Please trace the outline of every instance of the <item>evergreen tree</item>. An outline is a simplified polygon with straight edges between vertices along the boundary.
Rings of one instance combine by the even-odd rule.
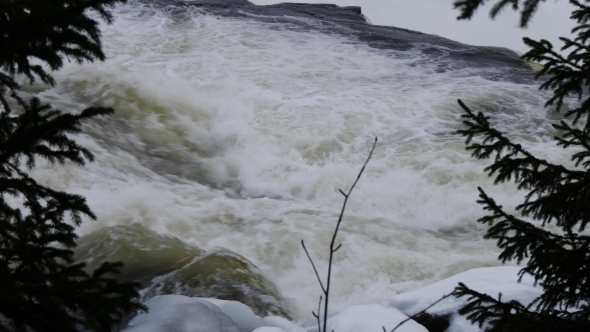
[[[480,159],[494,158],[493,163],[485,169],[489,176],[495,177],[495,183],[514,181],[519,189],[527,192],[524,201],[515,208],[518,215],[508,213],[479,187],[479,202],[488,213],[477,221],[490,226],[484,238],[496,240],[501,251],[499,258],[502,262],[513,261],[525,264],[518,276],[531,275],[544,292],[530,304],[502,300],[501,294],[497,297],[477,292],[460,283],[455,290],[455,296],[467,298],[467,303],[459,312],[481,327],[485,325],[487,331],[541,331],[590,331],[590,238],[586,229],[590,220],[590,98],[587,92],[590,84],[590,1],[569,0],[576,7],[570,18],[578,22],[573,31],[575,39],[561,38],[564,43],[563,52],[570,52],[566,57],[554,49],[551,43],[545,40],[536,41],[523,38],[530,50],[521,57],[525,60],[540,62],[545,66],[536,76],[547,75],[539,89],[554,91],[546,104],[564,112],[564,119],[553,125],[559,134],[554,137],[556,144],[570,151],[575,166],[569,168],[557,163],[534,156],[523,146],[516,144],[490,124],[490,117],[473,111],[459,100],[463,112],[464,128],[458,132],[466,138],[467,150]],[[521,12],[521,26],[526,26],[541,0],[499,0],[492,9],[492,17],[507,5]],[[458,0],[454,4],[461,12],[459,19],[468,19],[485,0]],[[547,228],[548,223],[556,226],[554,232]],[[567,97],[573,105],[565,106]]]
[[[48,71],[61,69],[64,57],[77,62],[103,60],[104,55],[101,49],[99,23],[88,14],[93,11],[109,24],[112,18],[109,8],[122,0],[0,0],[0,331],[110,331],[126,315],[146,308],[138,302],[138,283],[118,283],[114,277],[122,267],[120,263],[105,263],[89,275],[84,269],[85,265],[74,262],[73,253],[76,243],[75,227],[81,223],[83,216],[96,219],[83,197],[54,190],[40,184],[27,173],[35,167],[37,160],[44,159],[53,164],[75,163],[81,165],[94,159],[91,152],[78,144],[68,135],[80,133],[82,120],[110,114],[113,109],[94,107],[75,113],[59,111],[33,97],[28,101],[19,96],[20,86],[14,77],[22,76],[33,82],[37,78],[48,84],[55,83]]]

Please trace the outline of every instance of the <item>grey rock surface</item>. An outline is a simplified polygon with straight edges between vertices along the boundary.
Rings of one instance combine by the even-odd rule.
[[[283,3],[261,6],[253,4],[246,0],[188,0],[184,1],[168,0],[145,0],[153,5],[174,7],[175,12],[179,13],[185,10],[197,8],[207,14],[280,24],[286,29],[292,29],[338,35],[350,38],[354,42],[361,43],[373,48],[390,51],[396,56],[403,57],[406,52],[418,53],[424,57],[424,62],[436,64],[437,71],[442,72],[466,68],[476,69],[474,74],[493,80],[500,80],[518,83],[533,83],[535,73],[519,58],[518,54],[506,48],[474,46],[464,44],[442,37],[396,27],[372,25],[362,14],[362,7],[342,7],[332,4],[313,4]]]

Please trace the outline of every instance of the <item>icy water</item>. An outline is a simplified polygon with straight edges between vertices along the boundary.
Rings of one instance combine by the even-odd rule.
[[[334,262],[331,308],[334,312],[357,304],[381,303],[397,293],[414,289],[471,268],[500,265],[494,243],[482,240],[484,230],[475,220],[484,214],[477,204],[477,186],[481,186],[501,204],[512,208],[522,196],[512,185],[496,186],[482,171],[487,163],[471,159],[456,131],[460,126],[460,110],[456,102],[459,97],[478,110],[486,110],[500,129],[516,134],[515,139],[534,152],[552,160],[564,160],[567,156],[550,141],[551,130],[548,119],[557,119],[555,113],[542,107],[547,97],[533,85],[488,80],[469,68],[441,72],[424,54],[379,50],[341,35],[300,31],[287,24],[207,15],[198,10],[176,12],[133,2],[115,9],[115,24],[104,27],[103,43],[108,59],[105,63],[70,65],[56,74],[57,86],[41,92],[41,97],[64,109],[77,109],[92,105],[114,106],[115,115],[87,123],[80,142],[95,152],[96,161],[84,168],[43,166],[34,173],[45,184],[85,196],[99,220],[85,221],[78,234],[89,235],[103,227],[138,223],[160,234],[180,238],[179,251],[190,245],[209,251],[221,246],[250,260],[294,305],[294,317],[304,320],[317,305],[320,288],[299,242],[304,239],[320,270],[325,272],[329,241],[344,198],[337,190],[348,190],[365,160],[375,137],[379,140],[373,157],[349,201],[338,240],[343,243]]]

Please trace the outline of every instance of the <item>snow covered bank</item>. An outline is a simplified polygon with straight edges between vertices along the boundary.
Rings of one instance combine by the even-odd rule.
[[[349,332],[373,331],[380,332],[384,328],[389,331],[396,327],[402,321],[408,318],[407,316],[395,308],[387,307],[377,304],[369,304],[365,305],[360,305],[351,307],[329,318],[327,329],[328,331]],[[410,320],[405,323],[396,330],[396,332],[428,332],[428,330],[414,321]],[[313,324],[314,322],[310,321],[311,324],[304,324],[307,332],[317,332],[317,324]]]
[[[394,296],[388,301],[387,306],[393,307],[409,315],[416,314],[433,303],[444,295],[452,292],[459,282],[463,282],[473,290],[495,296],[502,292],[503,301],[517,300],[524,304],[528,304],[542,293],[542,288],[534,286],[534,279],[526,274],[519,284],[517,274],[521,268],[516,266],[502,266],[500,267],[476,268],[456,275],[419,289]],[[473,325],[462,316],[458,315],[457,311],[465,302],[465,298],[459,299],[451,296],[440,302],[426,312],[435,315],[450,315],[450,325],[446,332],[476,332],[480,331],[478,327]]]
[[[455,288],[458,283],[462,282],[477,291],[495,295],[501,292],[505,300],[517,300],[526,305],[542,293],[542,288],[533,286],[533,278],[526,276],[519,284],[517,274],[521,267],[503,266],[502,267],[480,268],[467,271],[417,290],[397,295],[391,298],[385,306],[378,304],[370,304],[353,306],[339,313],[332,315],[328,320],[328,330],[340,332],[361,332],[382,331],[383,326],[388,332],[409,316],[419,312]],[[263,318],[259,317],[247,306],[239,302],[204,298],[193,298],[180,295],[165,295],[154,297],[145,303],[150,309],[149,313],[136,316],[124,332],[297,332],[317,332],[317,324],[315,320],[310,320],[300,326],[281,317],[271,316]],[[450,315],[450,324],[446,332],[478,332],[479,328],[471,324],[463,317],[456,313],[466,300],[449,297],[429,309],[427,313],[434,315]],[[427,328],[410,319],[395,332],[428,332]]]
[[[213,299],[193,298],[181,295],[163,295],[152,298],[144,303],[150,309],[148,314],[140,314],[133,318],[125,332],[219,332],[238,332],[251,331],[264,325],[263,320],[254,314],[249,307],[236,301],[226,301]]]
[[[287,332],[309,332],[318,330],[314,320],[301,327],[281,317],[270,316],[263,319],[255,314],[251,309],[237,301],[228,301],[204,298],[193,298],[180,295],[163,295],[150,299],[145,303],[150,313],[137,315],[123,332]],[[342,332],[381,331],[383,327],[390,330],[408,317],[394,308],[389,308],[376,304],[354,306],[328,319],[328,330]],[[429,332],[425,328],[413,321],[409,321],[399,328],[398,332]]]

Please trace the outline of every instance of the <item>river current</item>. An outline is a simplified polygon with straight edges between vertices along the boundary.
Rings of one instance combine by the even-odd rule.
[[[343,244],[335,257],[330,310],[337,311],[357,304],[381,303],[397,293],[410,290],[475,267],[501,265],[494,242],[482,240],[485,229],[475,221],[485,213],[476,203],[478,186],[482,187],[501,204],[512,209],[524,195],[511,184],[497,185],[482,170],[489,162],[472,159],[456,130],[462,127],[457,98],[493,117],[492,122],[529,150],[551,160],[563,161],[567,155],[552,143],[550,122],[560,116],[543,106],[549,95],[538,91],[536,84],[480,76],[481,69],[457,65],[440,71],[440,63],[423,52],[380,49],[343,34],[318,32],[294,23],[213,15],[202,10],[132,1],[114,9],[115,24],[103,27],[103,46],[108,59],[104,63],[68,64],[56,74],[56,87],[34,86],[41,98],[63,109],[79,109],[92,105],[113,106],[115,115],[87,122],[78,140],[95,154],[96,160],[85,167],[40,165],[33,175],[48,186],[85,196],[99,220],[86,220],[78,230],[81,237],[107,226],[139,224],[159,234],[174,237],[205,250],[221,247],[239,254],[257,266],[285,298],[292,300],[295,319],[304,319],[316,307],[320,289],[300,242],[303,238],[320,271],[326,270],[329,242],[343,202],[339,189],[346,191],[355,180],[376,136],[379,140],[373,156],[349,201],[338,239]]]

